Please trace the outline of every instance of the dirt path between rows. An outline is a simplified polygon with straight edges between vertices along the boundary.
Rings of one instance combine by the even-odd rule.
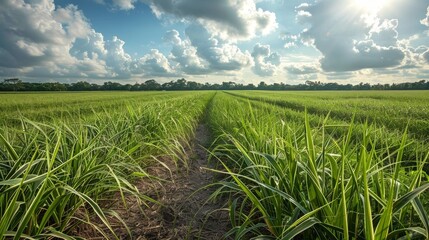
[[[214,172],[206,170],[213,167],[208,164],[208,153],[204,147],[210,145],[210,133],[206,124],[198,124],[194,138],[190,144],[190,149],[185,149],[189,164],[187,169],[183,164],[176,164],[170,159],[166,158],[161,160],[170,170],[160,164],[156,164],[148,169],[148,174],[167,180],[163,182],[155,181],[149,184],[146,178],[135,183],[141,193],[160,202],[161,204],[149,203],[149,207],[138,204],[134,198],[127,198],[128,210],[121,207],[112,207],[121,216],[131,232],[131,237],[123,226],[117,220],[113,227],[116,235],[121,239],[151,240],[160,239],[198,239],[219,240],[230,229],[228,212],[222,209],[222,204],[207,201],[215,188],[205,189],[204,187],[220,179]],[[95,237],[93,232],[82,236],[91,239],[105,239],[102,237]]]
[[[173,163],[168,163],[173,174],[167,178],[172,183],[164,183],[161,187],[163,193],[159,200],[165,207],[154,206],[155,208],[148,220],[148,224],[144,227],[145,231],[136,239],[209,239],[216,240],[221,239],[228,229],[229,223],[228,212],[224,210],[220,210],[223,206],[219,203],[207,202],[214,189],[204,189],[204,187],[216,181],[216,174],[206,169],[211,167],[208,162],[208,153],[204,147],[210,145],[210,133],[206,124],[199,124],[196,130],[195,137],[191,142],[191,149],[187,149],[189,168],[187,169],[183,166],[176,167]]]

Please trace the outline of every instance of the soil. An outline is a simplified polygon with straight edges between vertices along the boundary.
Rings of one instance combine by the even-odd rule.
[[[208,161],[208,154],[204,146],[210,145],[210,132],[205,124],[201,124],[196,129],[195,138],[191,141],[190,146],[186,151],[188,158],[188,168],[182,164],[176,164],[169,158],[161,159],[163,164],[167,165],[170,170],[160,164],[156,164],[148,169],[150,175],[167,180],[162,182],[156,181],[149,183],[145,178],[135,183],[141,193],[158,201],[160,204],[153,203],[139,204],[135,198],[127,197],[128,210],[118,203],[112,208],[121,216],[131,232],[131,237],[125,227],[116,220],[112,219],[115,234],[121,239],[151,240],[160,239],[202,239],[215,240],[222,239],[224,234],[230,229],[228,212],[220,202],[208,201],[214,189],[205,187],[219,180],[219,175],[206,169],[214,168]],[[86,230],[80,231],[79,235],[88,239],[105,239],[106,237],[99,236],[93,231]],[[110,239],[116,239],[112,235]]]

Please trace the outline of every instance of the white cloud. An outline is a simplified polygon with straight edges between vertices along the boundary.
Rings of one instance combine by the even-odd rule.
[[[424,25],[429,27],[429,5],[427,9],[426,17],[419,22]]]
[[[343,80],[352,78],[356,76],[357,74],[357,72],[325,72],[324,74],[328,80]]]
[[[123,49],[126,42],[115,36],[109,40],[105,40],[102,34],[93,30],[84,15],[76,6],[56,7],[52,0],[45,0],[37,2],[27,3],[22,0],[6,0],[4,8],[0,8],[0,32],[2,36],[7,36],[0,39],[0,74],[13,74],[22,76],[57,77],[65,78],[82,77],[127,79],[136,76],[148,76],[155,77],[178,76],[182,74],[197,75],[212,73],[223,74],[232,74],[246,67],[253,65],[252,57],[248,51],[241,51],[238,46],[213,35],[199,24],[192,25],[187,28],[185,36],[181,38],[178,32],[174,30],[167,33],[164,40],[171,44],[172,49],[168,57],[158,50],[153,49],[141,58],[135,59]],[[276,60],[267,58],[267,62]],[[224,6],[230,6],[228,1]],[[12,72],[11,68],[16,68]]]
[[[406,55],[398,45],[397,39],[398,35],[396,28],[398,25],[398,21],[394,19],[380,21],[375,15],[364,12],[356,12],[356,9],[350,1],[336,0],[321,0],[312,5],[301,5],[298,10],[306,12],[305,22],[312,26],[301,34],[304,42],[310,43],[321,52],[323,56],[320,61],[322,69],[326,71],[354,71],[367,68],[382,68],[399,66]]]
[[[155,49],[151,49],[150,53],[146,54],[141,58],[131,63],[131,69],[133,73],[140,74],[144,74],[145,76],[156,77],[163,76],[161,77],[172,76],[177,76],[174,70],[170,65],[168,60],[159,50]]]
[[[97,3],[102,5],[106,5],[110,8],[116,10],[124,10],[126,11],[134,9],[136,4],[137,0],[110,0],[112,1],[106,0],[91,0]]]
[[[285,71],[286,69],[287,73],[295,75],[312,74],[320,72],[320,71],[319,67],[315,65],[305,64],[290,64],[292,65],[285,66]]]
[[[258,42],[254,47],[252,52],[252,56],[254,61],[254,65],[252,69],[254,73],[260,76],[271,76],[275,75],[278,70],[278,66],[280,65],[280,56],[279,54],[275,52],[271,53],[270,46],[268,45],[262,45]]]
[[[129,10],[134,9],[134,5],[136,1],[137,0],[112,0],[113,4],[118,7],[122,10]]]
[[[395,69],[404,69],[421,68],[421,66],[426,64],[425,53],[427,50],[428,52],[428,47],[424,46],[420,46],[416,48],[410,47],[408,41],[403,40],[399,42],[402,47],[403,47],[403,51],[405,55],[404,59],[401,65]]]
[[[177,64],[174,68],[177,74],[181,73],[189,75],[222,74],[234,74],[246,67],[253,65],[252,57],[248,51],[243,51],[235,44],[229,43],[210,35],[208,31],[197,23],[187,28],[183,37],[181,37],[179,32],[175,30],[168,31],[163,38],[165,42],[171,44],[172,48],[168,58],[172,62]]]
[[[85,23],[85,19],[81,19],[82,15],[72,6],[65,8],[61,8],[55,9],[53,2],[47,0],[28,3],[21,1],[4,0],[0,9],[0,47],[0,66],[18,68],[45,64],[51,61],[66,62],[70,63],[73,61],[68,54],[68,50],[75,39],[75,36],[86,29],[87,25],[78,26],[78,23]],[[61,21],[55,20],[57,13],[67,14],[71,17],[61,19]],[[74,24],[70,21],[78,22]]]
[[[214,1],[210,0],[165,0],[161,1],[157,0],[145,0],[151,7],[153,11],[159,18],[166,14],[171,15],[177,18],[192,21],[196,21],[206,28],[211,34],[218,37],[223,40],[243,40],[250,39],[260,34],[265,35],[271,32],[277,28],[276,17],[274,13],[257,8],[253,0],[218,0]]]
[[[187,74],[195,75],[202,74],[210,73],[210,69],[208,69],[208,62],[198,56],[197,48],[192,45],[189,39],[181,39],[178,30],[171,30],[173,31],[168,31],[164,37],[164,40],[171,44],[172,46],[170,57],[171,60],[177,62],[179,65],[180,70]]]
[[[298,60],[298,59],[295,61],[291,61],[294,63],[290,63],[286,65],[283,69],[284,69],[286,74],[286,78],[290,81],[294,81],[296,83],[302,83],[303,81],[312,80],[318,80],[319,76],[319,75],[322,71],[320,68],[320,64],[313,61],[315,60],[311,59],[306,59]]]
[[[115,36],[111,40],[105,41],[103,35],[92,28],[82,12],[74,5],[69,5],[65,7],[55,7],[53,0],[28,1],[18,0],[4,0],[0,9],[0,68],[0,74],[10,76],[52,77],[71,78],[81,77],[104,78],[130,78],[135,74],[147,76],[160,76],[171,75],[174,70],[165,56],[157,50],[153,50],[140,59],[133,59],[124,49],[124,41]],[[124,4],[128,1],[114,1],[119,4]]]
[[[284,44],[284,48],[287,48],[285,49],[289,48],[296,47],[296,43],[294,42],[287,42]]]
[[[30,56],[35,57],[39,57],[44,55],[44,51],[46,50],[46,46],[38,46],[37,44],[30,42],[26,42],[25,40],[21,39],[16,42],[16,44],[17,46],[24,51]]]
[[[252,65],[252,59],[248,51],[243,52],[237,45],[230,43],[222,41],[222,40],[210,35],[204,28],[198,25],[192,25],[186,29],[186,34],[189,39],[191,44],[195,47],[197,55],[209,64],[209,69],[213,72],[234,71],[239,70],[245,67]]]
[[[428,50],[422,54],[423,59],[426,60],[426,63],[429,63],[429,50]]]
[[[99,56],[103,56],[107,54],[107,49],[106,51],[104,37],[101,33],[96,32],[92,29],[88,35],[85,38],[77,39],[70,50],[70,54],[78,58],[82,58],[84,54],[87,54],[87,56],[92,57],[95,53]]]
[[[282,36],[280,38],[285,41],[284,48],[289,48],[296,47],[298,42],[298,40],[300,37],[299,35],[287,34],[282,34]]]
[[[194,77],[204,79],[210,77],[208,74],[234,77],[246,73],[246,79],[257,76],[278,76],[283,72],[295,79],[309,79],[322,78],[335,79],[350,78],[355,80],[359,77],[380,74],[387,78],[389,73],[396,77],[403,73],[406,77],[429,71],[429,50],[428,45],[429,9],[423,0],[409,5],[406,1],[394,0],[400,7],[387,7],[383,11],[367,14],[350,6],[353,1],[335,0],[318,0],[311,4],[304,3],[295,8],[297,21],[306,28],[301,32],[292,25],[283,27],[284,34],[280,36],[286,49],[280,50],[291,53],[282,57],[282,63],[287,59],[292,59],[286,67],[280,63],[280,55],[271,47],[279,45],[273,42],[273,36],[261,37],[274,31],[277,27],[276,16],[273,12],[258,9],[254,0],[141,0],[149,5],[158,17],[164,19],[173,19],[187,28],[184,32],[173,30],[167,32],[163,39],[171,48],[169,53],[164,48],[152,49],[141,57],[127,53],[124,48],[126,42],[116,36],[108,39],[92,28],[89,21],[76,5],[55,6],[54,0],[1,0],[0,15],[0,76],[20,76],[51,78],[109,78],[124,79],[136,77]],[[92,0],[115,10],[129,10],[138,6],[139,0]],[[271,42],[272,46],[249,42],[239,45],[238,41],[251,39],[255,38],[261,42]],[[292,55],[309,56],[306,61],[294,61]],[[320,55],[314,49],[301,48],[303,43],[318,50]],[[317,56],[321,56],[318,64],[311,64]],[[248,51],[238,46],[255,46]]]
[[[118,36],[113,36],[112,40],[108,40],[105,44],[107,53],[105,59],[106,57],[106,62],[108,66],[112,71],[114,73],[115,77],[128,77],[130,76],[129,67],[130,63],[132,60],[131,56],[124,51],[123,47],[125,43],[125,42],[117,37]]]
[[[311,17],[313,15],[307,11],[302,10],[298,10],[296,16],[296,21],[299,23],[303,24],[307,22]],[[306,7],[308,7],[307,5]]]
[[[385,19],[382,23],[378,24],[374,24],[373,27],[369,33],[369,38],[375,42],[378,46],[384,46],[386,47],[393,46],[397,45],[398,36],[398,32],[397,30],[398,24],[399,24],[397,19],[393,19],[389,20]]]
[[[77,70],[76,72],[79,72],[89,77],[101,77],[99,78],[105,77],[110,75],[107,69],[105,60],[99,58],[97,54],[93,54],[93,55],[94,56],[90,57],[86,54],[84,54],[83,58],[80,60],[76,66]]]
[[[82,38],[87,36],[91,30],[90,24],[81,11],[79,11],[77,6],[73,5],[69,5],[64,8],[58,8],[53,12],[53,16],[54,20],[62,24],[62,26],[66,31],[69,38],[73,39],[78,38]]]

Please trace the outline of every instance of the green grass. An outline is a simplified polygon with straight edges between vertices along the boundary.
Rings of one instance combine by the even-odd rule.
[[[125,195],[132,195],[141,202],[154,200],[141,194],[131,182],[137,177],[152,181],[150,176],[143,170],[158,156],[167,156],[176,161],[185,161],[183,150],[191,136],[212,94],[211,92],[186,94],[180,93],[165,94],[156,101],[142,101],[139,95],[136,99],[118,100],[99,100],[108,106],[95,109],[98,102],[83,102],[94,110],[84,114],[68,109],[69,113],[67,118],[59,117],[52,117],[45,123],[32,121],[32,117],[38,119],[40,115],[27,113],[21,117],[19,126],[13,123],[14,127],[1,126],[0,143],[0,217],[0,239],[43,238],[66,237],[62,233],[68,234],[79,224],[95,218],[102,222],[113,233],[107,216],[118,217],[115,213],[103,208],[99,203],[102,200],[112,198],[113,194],[119,192],[125,205]],[[62,108],[51,101],[50,109]],[[95,225],[93,226],[107,238],[107,234]],[[181,95],[180,99],[175,99],[175,95]]]
[[[74,120],[78,114],[78,119],[82,117],[93,116],[99,113],[125,111],[127,105],[138,102],[142,104],[156,102],[165,99],[170,99],[181,98],[188,95],[186,92],[149,92],[145,93],[125,92],[71,92],[61,93],[57,92],[51,93],[41,93],[37,92],[31,93],[19,93],[0,94],[0,124],[8,126],[17,125],[22,117],[27,117],[36,120],[45,122],[55,120],[65,121],[69,119]]]
[[[278,105],[287,108],[299,111],[306,109],[309,113],[319,115],[325,115],[329,114],[333,118],[349,121],[352,117],[361,123],[368,121],[375,124],[383,125],[395,131],[402,131],[404,126],[408,125],[408,132],[422,139],[429,140],[429,95],[427,91],[353,91],[335,92],[331,91],[323,92],[280,92],[258,91],[257,93],[248,91],[240,92],[229,92],[233,95],[255,100],[260,100]]]
[[[133,183],[136,178],[159,182],[157,176],[147,175],[145,168],[166,157],[181,165],[187,166],[186,149],[199,121],[204,117],[209,124],[214,137],[211,152],[211,159],[219,163],[219,167],[212,170],[225,175],[222,181],[214,183],[218,188],[212,195],[213,199],[226,195],[232,229],[224,237],[235,239],[429,239],[429,176],[428,123],[429,95],[427,91],[297,92],[241,91],[207,92],[137,92],[20,93],[0,94],[0,239],[72,239],[73,229],[80,224],[91,225],[106,237],[114,234],[107,219],[120,217],[101,203],[112,199],[113,194],[120,194],[122,204],[126,205],[125,196],[131,195],[143,204],[154,200],[139,192]],[[101,228],[93,222],[94,218],[106,226]]]
[[[217,145],[212,152],[214,157],[221,161],[225,170],[221,171],[227,176],[213,196],[228,194],[231,199],[229,206],[233,227],[228,235],[236,239],[256,237],[279,239],[289,239],[294,237],[298,239],[396,239],[414,236],[423,239],[427,238],[429,233],[427,222],[427,202],[428,176],[423,169],[428,160],[429,151],[422,155],[415,155],[413,160],[403,158],[405,151],[415,151],[413,141],[407,138],[406,129],[400,138],[391,139],[384,133],[387,129],[365,124],[355,123],[329,125],[330,117],[315,121],[315,117],[303,112],[300,121],[298,116],[288,119],[288,111],[268,104],[254,104],[219,93],[210,111],[211,126],[219,136]],[[331,128],[342,128],[341,134],[332,134]],[[413,167],[401,167],[405,161]],[[425,196],[420,199],[422,192]]]

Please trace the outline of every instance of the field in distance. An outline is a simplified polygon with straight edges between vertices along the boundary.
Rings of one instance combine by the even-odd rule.
[[[411,238],[424,239],[429,238],[429,175],[429,91],[420,91],[179,91],[175,92],[122,92],[6,93],[0,95],[0,238],[63,238],[79,235],[76,229],[83,225],[93,228],[106,238],[116,237],[112,219],[122,219],[102,202],[119,195],[125,207],[129,195],[143,202],[158,203],[156,197],[146,195],[134,186],[136,179],[163,184],[170,184],[146,172],[148,168],[167,159],[187,167],[190,160],[185,149],[191,146],[197,127],[202,124],[207,125],[210,131],[209,160],[216,163],[214,171],[220,174],[222,180],[206,183],[214,186],[211,201],[221,201],[230,216],[230,229],[223,234],[226,239],[247,239],[258,237],[269,239],[387,239]]]

